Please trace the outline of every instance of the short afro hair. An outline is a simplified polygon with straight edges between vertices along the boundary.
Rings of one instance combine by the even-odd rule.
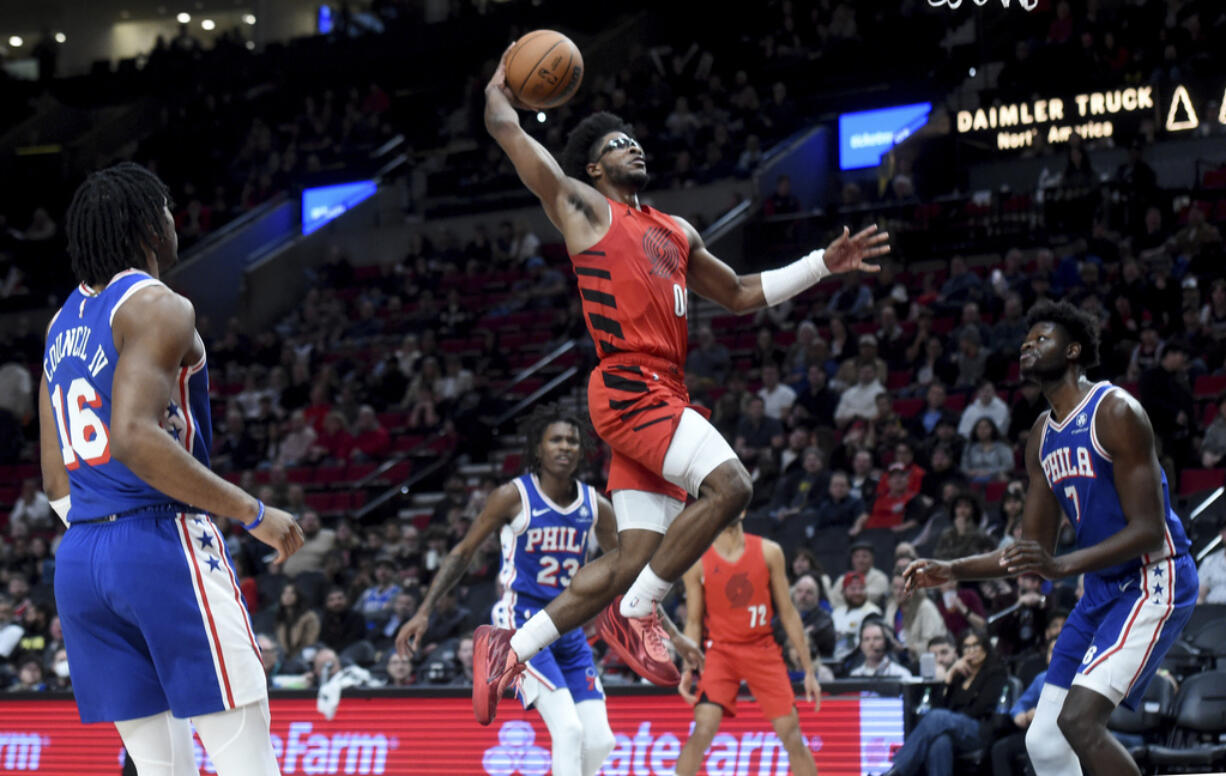
[[[1052,323],[1062,328],[1069,340],[1080,343],[1082,347],[1081,357],[1076,361],[1080,367],[1087,370],[1098,365],[1100,356],[1099,326],[1097,320],[1090,314],[1081,310],[1067,302],[1042,301],[1033,307],[1027,317],[1027,328],[1029,329],[1042,322]]]
[[[633,128],[618,116],[608,112],[597,112],[587,117],[572,129],[568,136],[566,145],[562,153],[561,163],[566,174],[583,181],[587,181],[586,167],[598,149],[595,147],[601,138],[613,132],[621,132],[633,138]]]
[[[525,437],[525,454],[524,459],[527,470],[533,473],[540,474],[542,462],[539,456],[538,447],[543,440],[547,430],[553,423],[562,422],[572,426],[578,431],[580,440],[579,463],[581,467],[587,463],[587,458],[592,449],[592,441],[589,434],[588,425],[580,415],[569,411],[557,404],[540,405],[522,422],[521,431]]]

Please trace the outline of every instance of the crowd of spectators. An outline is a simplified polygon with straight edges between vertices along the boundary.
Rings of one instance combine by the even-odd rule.
[[[716,318],[696,327],[686,375],[695,402],[706,406],[755,478],[750,530],[779,539],[789,554],[792,594],[827,676],[904,677],[919,673],[924,653],[935,655],[936,676],[969,679],[976,692],[953,692],[950,707],[980,714],[1007,670],[1027,683],[1043,670],[1051,641],[1080,591],[1032,578],[944,589],[902,600],[899,571],[916,556],[957,557],[1010,544],[1019,534],[1025,487],[1019,457],[1032,424],[1046,407],[1036,385],[1020,381],[1015,366],[1027,308],[1039,299],[1067,299],[1098,316],[1103,332],[1103,363],[1091,377],[1116,380],[1138,395],[1153,420],[1172,493],[1179,493],[1186,472],[1217,467],[1226,452],[1226,410],[1221,391],[1196,387],[1226,375],[1226,281],[1221,270],[1221,235],[1196,206],[1175,214],[1144,201],[1142,224],[1122,231],[1098,219],[1068,243],[1007,251],[988,265],[953,255],[938,268],[887,266],[878,276],[846,278],[750,320]],[[233,530],[227,541],[262,644],[270,685],[310,688],[344,664],[361,665],[390,687],[471,682],[471,629],[483,621],[494,598],[499,546],[488,541],[459,587],[436,606],[422,654],[406,661],[390,649],[396,631],[414,612],[443,555],[465,533],[497,479],[445,476],[440,500],[424,523],[379,511],[360,521],[351,509],[313,506],[315,480],[296,481],[291,473],[347,470],[397,456],[399,439],[435,440],[479,463],[496,452],[489,420],[508,406],[499,386],[542,347],[577,339],[591,351],[560,253],[518,223],[493,222],[464,237],[439,229],[414,240],[399,263],[370,270],[335,252],[296,311],[271,329],[248,333],[235,321],[203,322],[214,388],[215,469],[300,517],[307,544],[281,568],[269,564],[266,549]],[[180,233],[192,239],[354,147],[365,149],[391,134],[389,95],[372,83],[366,89],[310,91],[283,97],[287,109],[241,120],[251,99],[206,93],[173,112],[140,154],[175,184]],[[767,145],[795,128],[802,116],[776,66],[722,74],[723,60],[706,51],[654,49],[626,71],[597,77],[582,108],[623,110],[656,145],[662,184],[680,186],[749,169]],[[71,682],[50,590],[60,532],[36,477],[25,477],[13,495],[0,568],[0,682],[14,689],[65,689]],[[0,459],[15,472],[34,462],[34,389],[42,342],[28,324],[8,332],[0,374],[0,440],[18,440]],[[768,61],[809,62],[810,34],[852,57],[860,14],[850,3],[769,4],[794,42],[756,39]],[[17,244],[57,244],[57,223],[43,210],[18,229],[0,220],[0,290],[23,280],[11,260]],[[505,347],[506,321],[530,322],[532,350]],[[185,161],[169,141],[186,133],[213,152]],[[1133,159],[1124,175],[1155,197],[1142,163]],[[769,205],[773,214],[788,213],[795,203],[782,185]],[[1205,560],[1206,579],[1226,576],[1221,552]],[[606,677],[630,679],[625,667],[605,657]],[[463,135],[475,121],[471,115],[442,124]],[[561,120],[541,128],[552,147],[558,146]],[[480,309],[467,294],[474,283],[483,290]],[[800,21],[826,20],[806,34]],[[1211,584],[1201,597],[1219,604]]]

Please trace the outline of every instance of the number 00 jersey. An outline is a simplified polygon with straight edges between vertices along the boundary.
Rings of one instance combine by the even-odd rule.
[[[701,556],[704,597],[704,639],[706,644],[748,646],[775,645],[772,627],[774,612],[769,570],[763,555],[763,541],[761,537],[746,533],[744,551],[734,563],[726,559],[712,546]]]
[[[72,501],[67,519],[70,523],[151,506],[173,505],[192,512],[144,482],[122,463],[111,457],[110,434],[114,375],[118,359],[112,328],[115,312],[137,291],[162,282],[139,270],[129,270],[116,274],[99,294],[82,284],[72,292],[49,325],[43,365],[63,461],[68,471]],[[181,368],[163,414],[162,427],[207,467],[212,434],[205,356],[197,364]]]
[[[689,255],[688,238],[673,217],[648,206],[637,209],[609,200],[611,222],[607,234],[592,248],[571,256],[577,280],[587,327],[602,358],[622,351],[656,356],[683,368],[686,358],[688,337],[686,283]]]
[[[1080,403],[1058,424],[1049,414],[1041,429],[1040,462],[1046,480],[1075,529],[1077,548],[1085,548],[1101,542],[1124,528],[1126,521],[1115,484],[1112,460],[1099,441],[1096,429],[1096,412],[1104,397],[1118,387],[1105,380],[1094,385]],[[1165,535],[1162,549],[1096,572],[1099,576],[1108,579],[1134,573],[1153,562],[1186,553],[1190,546],[1180,520],[1170,506],[1169,490],[1165,473],[1160,469],[1165,525]]]
[[[565,507],[557,505],[542,492],[535,474],[527,473],[513,480],[520,493],[521,511],[501,529],[502,560],[499,580],[505,593],[499,605],[512,613],[520,603],[539,609],[559,594],[586,560],[590,538],[597,513],[596,494],[592,486],[576,481],[578,495],[574,502]]]

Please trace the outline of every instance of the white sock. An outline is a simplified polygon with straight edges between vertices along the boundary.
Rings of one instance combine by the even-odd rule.
[[[543,610],[533,616],[519,629],[513,635],[510,642],[511,647],[522,662],[526,663],[544,648],[559,638],[559,632],[548,613]]]
[[[655,604],[663,599],[672,587],[672,583],[663,580],[654,572],[648,563],[643,569],[622,599],[620,606],[620,613],[627,618],[639,618],[649,616],[654,610]]]

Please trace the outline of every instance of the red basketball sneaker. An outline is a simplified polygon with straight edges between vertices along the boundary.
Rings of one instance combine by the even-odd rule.
[[[525,669],[510,646],[510,640],[515,630],[482,625],[474,631],[473,678],[472,700],[474,713],[478,722],[487,726],[495,717],[497,705],[506,690]]]
[[[644,618],[626,618],[619,612],[620,595],[598,616],[597,625],[599,635],[627,665],[644,678],[659,686],[676,687],[680,682],[680,675],[664,642],[665,634],[658,615],[654,613]]]

